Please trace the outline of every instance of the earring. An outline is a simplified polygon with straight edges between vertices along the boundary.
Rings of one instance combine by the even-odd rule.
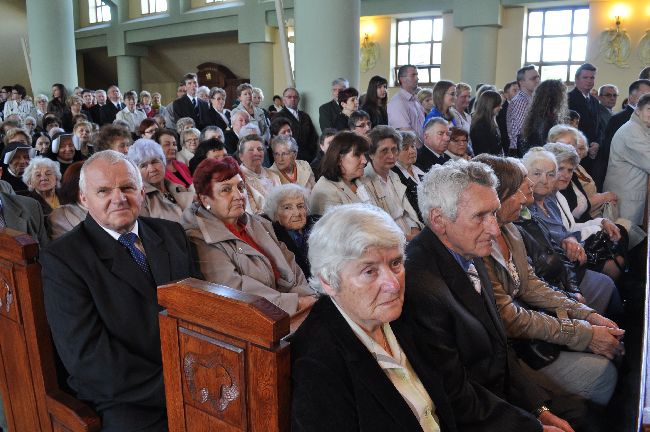
[[[211,210],[211,205],[207,204],[209,205],[206,205],[205,207],[208,211]]]

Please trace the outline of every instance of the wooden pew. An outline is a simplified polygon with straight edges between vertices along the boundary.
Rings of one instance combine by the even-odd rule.
[[[282,339],[289,334],[291,324],[289,315],[265,299],[221,286],[194,279],[186,280],[158,287],[158,303],[166,309],[159,315],[169,427],[170,432],[254,431],[265,432],[290,431],[290,370],[289,343]],[[305,318],[305,314],[295,317],[295,324]]]
[[[21,432],[91,432],[100,430],[100,420],[90,408],[61,389],[58,382],[55,353],[45,313],[41,281],[41,268],[37,261],[39,250],[38,245],[29,235],[9,229],[0,229],[0,390],[4,396],[4,409],[10,431]]]

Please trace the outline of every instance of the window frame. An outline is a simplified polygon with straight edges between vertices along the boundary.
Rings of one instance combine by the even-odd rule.
[[[97,25],[105,23],[110,23],[111,19],[111,11],[109,6],[101,0],[88,0],[88,14],[89,24],[93,25]],[[108,19],[106,19],[105,15],[104,10],[108,11]],[[102,17],[101,21],[99,18],[100,14]]]
[[[573,39],[576,37],[586,37],[589,45],[589,23],[587,23],[587,31],[584,33],[574,33],[575,16],[576,10],[587,10],[590,15],[591,13],[589,5],[578,5],[574,6],[563,6],[544,8],[529,8],[526,17],[526,24],[524,44],[524,65],[534,65],[540,76],[540,80],[544,79],[542,68],[545,66],[566,66],[566,76],[563,82],[571,84],[574,82],[574,77],[571,71],[573,67],[578,67],[587,61],[586,57],[588,49],[588,45],[585,49],[585,59],[581,60],[571,60],[573,48]],[[567,11],[571,11],[571,18],[570,33],[559,35],[545,35],[544,29],[547,12],[558,11]],[[568,55],[568,59],[564,61],[543,61],[544,49],[544,39],[561,38],[568,37],[570,41]],[[541,35],[537,36],[529,36],[530,14],[535,12],[542,12]],[[528,47],[530,39],[540,39],[540,52],[539,61],[528,61]]]
[[[395,21],[395,36],[394,40],[395,46],[395,63],[393,70],[396,84],[398,82],[397,73],[398,69],[402,66],[398,61],[399,57],[399,46],[409,45],[409,60],[410,62],[411,50],[411,45],[431,44],[429,56],[430,64],[425,64],[413,65],[418,71],[423,70],[429,70],[429,81],[427,82],[420,81],[419,84],[425,86],[434,84],[431,80],[431,71],[437,68],[440,73],[441,69],[441,63],[437,64],[433,62],[434,45],[439,43],[442,51],[442,46],[444,38],[444,23],[442,15],[433,15],[429,16],[402,18],[397,18]],[[411,21],[430,20],[432,21],[431,33],[431,40],[420,42],[411,42]],[[408,42],[399,42],[399,24],[402,22],[409,22]],[[443,30],[442,38],[439,40],[434,39],[435,20],[440,20]]]
[[[157,5],[158,0],[140,0],[140,11],[141,15],[146,16],[158,14],[163,14],[168,12],[169,8],[169,3],[170,2],[166,1],[166,6],[165,10],[157,10],[158,4]],[[145,13],[144,6],[145,2],[147,5],[147,10]],[[154,10],[152,12],[152,2],[154,6]]]

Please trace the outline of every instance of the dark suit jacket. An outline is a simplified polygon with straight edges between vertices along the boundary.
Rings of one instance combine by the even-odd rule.
[[[358,339],[329,297],[322,297],[313,307],[309,315],[291,339],[292,416],[292,431],[326,432],[337,431],[384,432],[422,430],[416,417],[372,355]],[[435,405],[435,413],[438,417],[442,431],[456,431],[453,415],[442,385],[442,381],[435,369],[422,362],[419,352],[409,328],[390,324],[400,345]]]
[[[275,115],[274,118],[285,118],[289,121],[293,136],[296,140],[299,148],[298,152],[297,159],[308,161],[312,161],[316,155],[318,150],[318,135],[314,125],[309,115],[303,111],[298,111],[299,117],[299,122],[286,107],[285,107]]]
[[[69,376],[68,383],[81,399],[89,401],[101,415],[122,408],[132,412],[141,407],[164,414],[165,398],[163,383],[158,316],[160,309],[157,303],[156,286],[191,276],[199,276],[193,269],[188,240],[180,224],[160,219],[139,218],[139,233],[151,270],[150,275],[142,272],[125,247],[111,237],[89,214],[86,219],[71,231],[53,242],[41,255],[44,298],[47,315],[55,345]],[[138,417],[126,420],[122,419],[122,430],[136,429],[131,422],[142,422]]]
[[[225,134],[230,127],[230,111],[225,111],[225,115],[228,120],[227,124],[222,117],[213,107],[209,107],[207,114],[207,121],[206,126],[211,125],[217,126],[223,130]]]
[[[107,100],[105,105],[100,108],[100,121],[101,125],[107,124],[111,124],[115,119],[117,114],[120,110],[109,100]],[[122,108],[124,108],[124,104],[121,104]]]
[[[423,146],[417,150],[417,159],[415,165],[419,168],[426,173],[433,165],[438,164],[443,164],[451,159],[448,155],[443,153],[441,157],[437,157],[433,152],[424,146]]]
[[[2,213],[7,227],[19,231],[27,233],[37,241],[41,247],[45,247],[48,243],[49,239],[44,223],[44,216],[43,211],[39,203],[32,198],[6,193],[0,190],[0,199],[2,202]]]
[[[319,122],[320,130],[322,131],[327,128],[335,128],[335,120],[338,115],[342,111],[340,106],[335,100],[331,100],[324,104],[319,107]]]
[[[599,108],[600,102],[595,98],[590,96],[589,101],[587,101],[580,91],[575,87],[568,95],[568,102],[569,108],[579,113],[580,115],[579,129],[584,133],[588,140],[588,145],[592,142],[602,143],[604,131],[600,127],[601,124],[599,119],[600,115]],[[599,154],[595,160],[589,157],[585,157],[580,163],[594,179],[604,179],[599,168],[601,164],[596,161],[602,158]]]
[[[430,364],[436,367],[445,378],[445,386],[456,415],[459,428],[465,431],[542,431],[541,423],[530,413],[541,406],[547,399],[547,395],[524,379],[508,346],[506,334],[497,310],[491,285],[481,259],[473,260],[482,282],[482,293],[478,294],[463,269],[434,233],[427,227],[409,243],[406,252],[406,288],[404,309],[400,320],[413,327],[413,333],[421,336],[419,343],[423,348]],[[520,407],[509,404],[506,400]]]
[[[172,105],[174,121],[178,121],[180,118],[187,117],[191,117],[194,121],[197,129],[202,130],[205,126],[209,125],[209,107],[207,103],[199,98],[197,98],[199,111],[199,115],[197,116],[189,96],[185,95],[173,101]]]
[[[95,123],[97,124],[101,124],[101,106],[97,104],[95,104],[88,110],[90,114],[91,118],[90,120]]]

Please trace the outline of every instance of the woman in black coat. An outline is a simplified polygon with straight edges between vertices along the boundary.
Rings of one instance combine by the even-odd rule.
[[[486,153],[498,156],[503,156],[503,149],[501,143],[500,131],[496,122],[496,117],[501,108],[502,99],[499,93],[489,90],[480,95],[475,104],[475,109],[472,115],[472,121],[470,129],[470,139],[472,146],[475,155]]]

